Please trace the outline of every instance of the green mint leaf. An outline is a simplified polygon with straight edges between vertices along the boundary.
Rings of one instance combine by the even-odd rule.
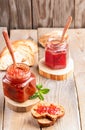
[[[41,89],[43,87],[42,84],[38,84],[37,86],[36,84],[37,89]]]
[[[41,89],[40,92],[43,94],[47,94],[50,90],[47,88],[43,88],[45,89]]]
[[[39,93],[38,95],[38,92],[37,92],[31,96],[30,99],[34,99],[38,97]]]
[[[48,93],[50,89],[46,88],[43,88],[42,84],[38,84],[37,86],[36,84],[37,89],[38,89],[36,93],[31,96],[30,99],[34,99],[38,97],[40,100],[44,100],[44,98],[43,94],[47,94]]]
[[[44,99],[43,95],[39,92],[39,98],[40,100],[44,100]]]

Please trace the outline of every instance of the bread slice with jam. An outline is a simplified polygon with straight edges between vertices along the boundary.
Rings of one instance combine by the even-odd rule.
[[[32,107],[31,112],[33,117],[36,118],[40,126],[45,127],[45,126],[49,126],[54,124],[58,118],[62,117],[65,113],[64,108],[62,106],[48,103],[49,102],[40,101],[42,102],[40,102],[34,106]]]

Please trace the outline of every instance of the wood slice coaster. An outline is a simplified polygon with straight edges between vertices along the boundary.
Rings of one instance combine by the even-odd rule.
[[[30,110],[33,106],[34,105],[40,101],[38,98],[30,100],[24,101],[26,102],[20,103],[16,102],[5,96],[5,100],[8,107],[12,110],[18,112],[25,112],[30,111]]]
[[[43,57],[39,62],[39,74],[44,77],[47,78],[49,78],[55,80],[64,80],[68,78],[72,73],[73,75],[74,63],[73,65],[73,61],[70,57],[69,60],[69,61],[65,69],[54,69],[54,70],[46,66],[44,62],[45,62],[45,60]]]

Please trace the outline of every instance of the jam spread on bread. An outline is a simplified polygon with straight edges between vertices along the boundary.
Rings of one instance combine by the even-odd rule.
[[[36,108],[37,113],[41,114],[46,113],[50,113],[48,114],[54,115],[58,114],[58,113],[60,110],[61,109],[56,106],[52,104],[51,104],[48,106],[42,105],[38,106],[37,110]]]
[[[25,64],[17,63],[19,64],[14,65],[14,64],[8,67],[6,73],[6,74],[3,78],[2,83],[3,81],[3,85],[4,95],[17,102],[23,102],[29,99],[29,97],[33,95],[36,91],[36,80],[35,75],[31,72],[29,67]]]

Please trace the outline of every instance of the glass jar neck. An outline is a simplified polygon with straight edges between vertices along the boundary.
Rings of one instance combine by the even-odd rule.
[[[17,63],[19,64],[9,66],[7,69],[6,76],[7,79],[14,83],[21,83],[25,81],[30,78],[31,73],[30,70],[29,66],[25,65],[27,64],[23,64]]]
[[[61,42],[63,43],[56,41],[52,41],[46,44],[46,48],[49,48],[47,49],[55,51],[58,50],[56,51],[60,50],[65,49],[67,45],[67,41]]]

